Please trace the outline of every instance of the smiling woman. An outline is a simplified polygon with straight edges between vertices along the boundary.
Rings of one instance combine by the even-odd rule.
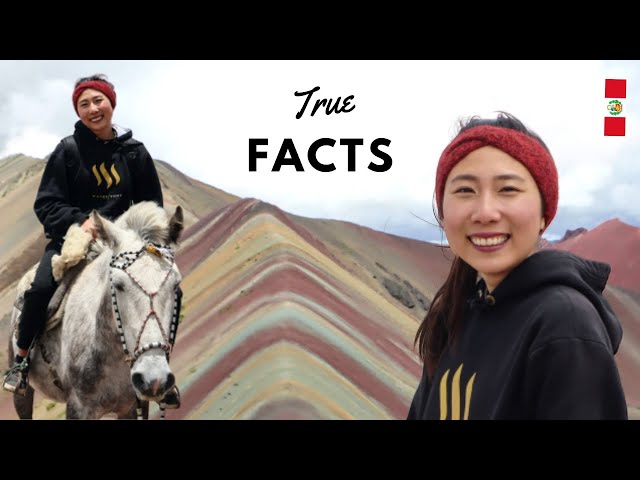
[[[534,179],[525,166],[506,153],[493,146],[484,146],[470,153],[451,170],[444,189],[442,209],[448,213],[443,219],[444,229],[452,250],[480,273],[491,293],[512,269],[536,251],[540,233],[544,231],[545,219],[542,213],[542,197]]]
[[[422,378],[411,404],[407,419],[627,419],[627,407],[614,357],[622,337],[621,325],[602,294],[610,272],[610,265],[586,260],[566,252],[539,249],[540,236],[555,217],[558,201],[558,176],[554,160],[544,142],[512,115],[501,112],[496,119],[472,118],[462,124],[458,134],[441,154],[436,174],[437,217],[445,232],[454,257],[448,278],[436,294],[415,338],[424,365]]]
[[[113,111],[116,105],[116,94],[113,85],[105,79],[97,77],[86,77],[77,81],[72,98],[74,107],[82,123],[98,137],[102,140],[107,141],[116,137],[116,131],[113,129],[112,122]]]

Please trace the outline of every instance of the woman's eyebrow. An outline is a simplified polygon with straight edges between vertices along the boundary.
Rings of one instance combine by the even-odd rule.
[[[478,177],[475,176],[470,174],[460,174],[451,179],[451,183],[453,183],[459,181],[478,181]]]
[[[499,180],[514,180],[522,182],[525,182],[525,179],[515,174],[505,174],[494,177],[494,179]]]
[[[478,182],[478,177],[474,175],[470,174],[461,174],[454,177],[451,181],[451,183],[458,181],[471,181]],[[525,181],[525,179],[515,174],[504,174],[500,175],[494,176],[494,180],[513,180],[523,182]]]
[[[103,95],[99,94],[96,95],[90,98],[86,98],[80,101],[79,103],[81,104],[90,100],[95,100],[101,98],[103,98]]]

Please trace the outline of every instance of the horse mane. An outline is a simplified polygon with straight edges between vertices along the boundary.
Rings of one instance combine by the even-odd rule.
[[[169,223],[170,219],[165,209],[154,202],[150,201],[143,201],[132,206],[126,211],[114,222],[116,226],[125,229],[134,231],[143,241],[148,242],[165,245],[170,242],[170,234]]]

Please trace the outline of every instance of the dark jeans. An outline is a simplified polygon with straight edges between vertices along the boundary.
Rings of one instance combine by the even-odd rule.
[[[55,281],[52,274],[51,257],[56,254],[60,254],[62,244],[62,240],[52,240],[46,247],[42,258],[37,269],[35,276],[30,288],[24,292],[24,303],[21,316],[18,339],[17,342],[19,348],[28,349],[34,339],[46,322],[47,310],[48,305],[56,290],[58,285]]]
[[[62,240],[53,240],[46,246],[44,254],[37,269],[35,277],[30,289],[25,292],[22,312],[17,343],[19,347],[27,350],[35,337],[45,325],[47,314],[47,307],[56,290],[58,285],[55,281],[52,274],[51,257],[56,254],[60,254],[62,244]],[[178,321],[179,321],[181,309],[182,291],[179,286],[176,293],[178,294],[177,309]],[[177,338],[177,334],[178,324],[176,324],[175,339]]]

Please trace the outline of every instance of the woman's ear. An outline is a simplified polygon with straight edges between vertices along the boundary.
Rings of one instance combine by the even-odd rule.
[[[545,219],[543,218],[541,219],[540,234],[542,234],[545,229],[546,225]]]

